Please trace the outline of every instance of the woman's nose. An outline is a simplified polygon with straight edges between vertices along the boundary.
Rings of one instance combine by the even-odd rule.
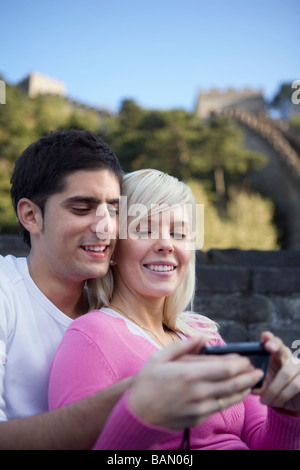
[[[172,253],[174,250],[174,246],[172,242],[172,240],[169,235],[167,238],[164,238],[160,237],[155,245],[155,251],[159,252]]]

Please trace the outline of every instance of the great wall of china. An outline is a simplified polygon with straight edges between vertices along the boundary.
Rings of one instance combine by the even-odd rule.
[[[195,112],[201,120],[208,118],[211,112],[230,117],[243,128],[245,135],[245,145],[250,149],[264,153],[267,158],[267,164],[262,170],[251,176],[251,186],[274,201],[278,217],[285,229],[284,249],[272,252],[235,250],[213,250],[197,253],[197,286],[194,306],[196,311],[209,316],[218,322],[225,341],[241,341],[258,340],[261,331],[269,329],[282,338],[288,346],[292,348],[294,341],[300,341],[300,160],[300,140],[285,123],[270,118],[266,112],[262,93],[247,89],[241,92],[231,90],[224,92],[213,90],[207,93],[200,92]],[[0,254],[12,253],[18,256],[26,256],[28,249],[18,236],[0,235]]]

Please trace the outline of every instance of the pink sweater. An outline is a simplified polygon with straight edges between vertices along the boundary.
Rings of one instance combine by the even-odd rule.
[[[50,373],[49,396],[49,408],[54,409],[88,396],[118,381],[137,373],[151,354],[158,349],[139,327],[115,313],[111,316],[109,308],[102,311],[94,311],[73,321],[66,333],[54,358]],[[288,416],[262,404],[257,396],[249,395],[245,401],[213,415],[202,424],[190,430],[190,441],[191,449],[221,449],[225,450],[260,449],[300,449],[300,418]],[[111,414],[94,448],[105,450],[142,450],[146,449],[177,450],[182,442],[183,433],[149,425],[143,421],[130,410],[127,399],[129,391],[127,391],[120,400]]]

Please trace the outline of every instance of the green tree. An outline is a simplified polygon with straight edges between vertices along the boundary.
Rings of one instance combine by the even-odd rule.
[[[217,206],[220,217],[224,217],[226,204],[226,180],[228,185],[232,184],[250,171],[259,169],[266,161],[265,157],[261,154],[251,151],[244,147],[243,142],[243,134],[241,130],[233,121],[216,116],[213,116],[202,134],[200,148],[200,155],[202,156],[191,161],[191,168],[194,175],[212,174],[216,194]]]
[[[4,231],[15,231],[13,227],[17,228],[18,222],[11,202],[10,195],[10,178],[13,165],[8,161],[0,158],[0,233]]]
[[[274,250],[278,249],[278,232],[273,221],[274,211],[274,204],[268,199],[264,198],[259,194],[255,192],[247,192],[238,188],[232,187],[229,193],[227,215],[226,219],[221,219],[218,214],[217,209],[210,199],[210,195],[205,189],[202,183],[197,180],[189,180],[188,183],[192,190],[196,200],[197,204],[204,204],[204,227],[200,225],[201,221],[197,221],[198,240],[202,240],[202,233],[204,232],[204,245],[196,247],[205,251],[212,249],[222,249],[235,248],[239,249]]]
[[[111,123],[111,131],[107,137],[115,150],[122,164],[126,171],[134,170],[138,168],[153,167],[170,173],[182,179],[190,174],[189,165],[189,161],[195,147],[195,141],[199,140],[199,134],[203,126],[196,117],[192,114],[182,110],[171,110],[167,111],[155,110],[146,110],[138,106],[131,100],[125,100],[122,104],[119,115]]]
[[[6,88],[6,104],[0,107],[0,157],[8,160],[14,162],[15,160],[25,147],[31,143],[37,136],[35,128],[35,112],[34,103],[16,87],[11,86],[7,83]]]
[[[278,113],[278,117],[286,121],[289,121],[293,115],[300,115],[300,106],[293,103],[292,96],[295,91],[292,87],[292,82],[288,83],[282,83],[270,103],[269,106],[272,111],[276,111]]]
[[[207,181],[213,181],[220,216],[224,216],[225,211],[226,193],[225,180],[230,184],[251,170],[256,169],[265,161],[262,155],[251,152],[244,147],[242,131],[231,121],[215,117],[208,123],[200,122],[196,115],[183,110],[144,110],[131,100],[127,100],[122,103],[119,116],[115,117],[109,140],[118,155],[125,170],[130,171],[140,168],[153,167],[169,173],[181,179],[186,180],[192,177]]]
[[[290,122],[291,129],[295,132],[297,132],[300,136],[300,115],[298,116],[292,116]]]
[[[103,124],[103,117],[96,111],[86,108],[82,108],[62,97],[56,96],[38,96],[34,98],[29,97],[17,87],[6,83],[6,104],[0,106],[0,231],[6,230],[13,224],[18,224],[12,208],[9,191],[11,174],[15,160],[27,146],[40,137],[56,130],[74,127],[83,129],[87,128],[97,133]]]

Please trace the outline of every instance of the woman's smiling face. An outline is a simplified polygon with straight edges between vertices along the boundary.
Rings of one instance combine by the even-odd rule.
[[[148,216],[135,223],[131,221],[128,225],[129,228],[127,238],[119,240],[113,257],[116,265],[114,272],[116,286],[125,285],[133,294],[149,297],[165,297],[173,293],[184,279],[191,257],[192,244],[190,240],[191,236],[190,224],[186,217],[182,206],[177,205]]]

